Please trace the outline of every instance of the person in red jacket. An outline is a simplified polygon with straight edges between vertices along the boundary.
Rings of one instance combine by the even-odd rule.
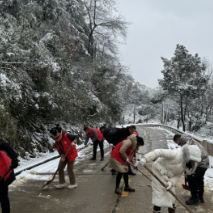
[[[117,194],[121,194],[122,192],[119,186],[122,176],[123,176],[125,184],[124,191],[135,192],[135,189],[133,189],[129,186],[128,173],[128,167],[130,163],[134,164],[136,166],[135,162],[134,161],[134,156],[139,148],[144,145],[144,142],[142,138],[133,134],[132,134],[125,140],[124,140],[116,145],[114,149],[112,150],[108,166],[118,172],[116,179],[116,184],[115,193]]]
[[[79,139],[77,135],[72,135],[62,130],[62,129],[58,123],[55,127],[50,130],[50,136],[55,140],[55,144],[56,148],[61,156],[61,157],[58,168],[59,168],[59,184],[55,186],[57,187],[55,188],[64,188],[66,187],[64,171],[65,166],[67,165],[67,171],[69,176],[70,184],[67,188],[72,189],[78,187],[75,176],[74,169],[74,164],[75,160],[78,156],[76,147],[75,145]],[[66,157],[66,159],[65,156],[71,145],[72,147]]]
[[[9,144],[0,139],[0,179],[10,168],[10,172],[1,180],[0,185],[0,200],[2,211],[2,213],[10,213],[10,203],[8,195],[8,187],[15,179],[15,177],[13,169],[17,167],[18,165],[18,163],[17,154]],[[8,155],[8,156],[3,152],[4,150]]]
[[[89,139],[90,138],[93,142],[93,157],[89,160],[96,160],[97,147],[99,144],[101,154],[101,158],[100,161],[103,161],[104,159],[104,144],[103,146],[104,140],[103,135],[101,131],[99,129],[95,128],[84,127],[84,130],[86,134],[86,139],[84,144],[86,145],[88,143]]]

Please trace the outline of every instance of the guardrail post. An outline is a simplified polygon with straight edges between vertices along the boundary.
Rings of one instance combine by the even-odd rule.
[[[208,151],[207,142],[207,140],[203,140],[201,143],[204,148]]]
[[[213,144],[212,143],[208,143],[207,141],[207,151],[209,155],[213,156]]]

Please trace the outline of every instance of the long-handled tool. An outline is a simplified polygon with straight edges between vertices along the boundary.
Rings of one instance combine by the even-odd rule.
[[[149,177],[140,170],[138,169],[139,172],[145,176],[148,180],[152,181]],[[130,163],[130,165],[134,168],[135,168],[134,164]]]
[[[185,176],[185,184],[182,184],[183,189],[191,191],[190,190],[189,185],[187,183],[187,178]]]
[[[45,183],[42,187],[44,187],[48,185],[54,180],[56,175],[58,172],[59,168],[58,167],[55,173],[54,172],[53,178]],[[68,154],[73,146],[74,145],[71,145],[65,155],[64,158],[66,158]],[[61,160],[61,159],[60,158],[60,160]]]
[[[109,162],[107,162],[107,164],[100,170],[103,171],[104,171],[104,170],[108,165]]]
[[[42,187],[44,187],[48,185],[54,180],[56,175],[58,171],[58,167],[55,173],[54,172],[53,178],[45,183]],[[66,158],[67,155],[72,147],[73,146],[70,146],[67,152],[64,157]],[[79,149],[78,148],[78,152],[87,147],[88,145],[89,144],[86,145],[83,147]]]
[[[5,176],[11,171],[11,168],[9,168],[1,178],[0,176],[0,182],[4,180]]]

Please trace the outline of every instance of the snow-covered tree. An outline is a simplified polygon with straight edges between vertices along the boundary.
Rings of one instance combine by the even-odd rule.
[[[180,110],[180,116],[184,132],[185,130],[186,120],[187,114],[190,110],[189,108],[192,103],[191,100],[197,99],[205,93],[207,89],[208,77],[205,73],[206,67],[202,62],[198,54],[193,55],[189,54],[187,49],[182,45],[177,45],[174,55],[170,60],[162,57],[162,60],[164,64],[164,68],[162,71],[164,78],[158,81],[164,90],[165,90],[176,100]]]

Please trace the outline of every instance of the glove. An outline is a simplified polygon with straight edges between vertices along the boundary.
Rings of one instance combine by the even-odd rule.
[[[167,182],[166,186],[167,188],[166,189],[168,190],[172,187],[172,183],[171,182]]]
[[[138,166],[136,165],[138,165],[138,161],[136,161],[134,165],[134,169],[137,170],[138,170]]]
[[[134,169],[137,170],[139,169],[138,166],[135,166]]]
[[[128,157],[125,161],[125,163],[129,164],[130,162]]]
[[[12,170],[18,167],[18,159],[17,158],[13,158],[11,162],[10,169]]]
[[[143,166],[147,163],[145,158],[142,158],[139,163]]]

